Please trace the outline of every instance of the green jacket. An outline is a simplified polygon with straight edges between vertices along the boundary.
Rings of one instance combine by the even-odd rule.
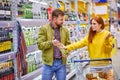
[[[53,61],[53,49],[52,40],[54,36],[54,30],[51,28],[50,24],[48,24],[44,26],[39,29],[38,38],[38,43],[37,41],[38,47],[38,49],[42,50],[42,57],[43,63],[48,65],[52,65]],[[70,38],[68,29],[64,28],[66,27],[61,27],[60,30],[60,35],[61,43],[65,45],[71,44],[70,43],[70,39],[68,38]],[[66,58],[62,58],[62,62],[64,66],[66,63]]]

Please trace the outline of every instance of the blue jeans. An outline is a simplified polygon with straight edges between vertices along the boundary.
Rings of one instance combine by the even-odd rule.
[[[62,60],[54,60],[53,65],[51,66],[43,64],[45,65],[43,65],[42,74],[42,80],[52,80],[53,75],[55,74],[56,79],[59,80],[66,80],[66,66],[62,64]]]

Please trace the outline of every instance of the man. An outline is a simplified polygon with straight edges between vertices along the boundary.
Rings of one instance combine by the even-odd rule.
[[[40,28],[38,36],[38,47],[41,51],[42,49],[42,58],[43,62],[42,75],[42,80],[52,80],[53,75],[55,74],[57,80],[66,80],[66,58],[62,56],[62,54],[58,47],[57,48],[57,43],[60,42],[65,45],[66,45],[70,44],[69,33],[69,31],[64,27],[62,27],[62,26],[64,19],[64,14],[61,10],[57,9],[55,9],[52,13],[52,21],[48,24]]]

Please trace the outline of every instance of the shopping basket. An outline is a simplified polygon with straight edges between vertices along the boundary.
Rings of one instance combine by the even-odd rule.
[[[112,61],[111,58],[106,58],[108,59],[99,59],[85,60],[75,60],[73,61],[75,65],[76,72],[76,76],[75,80],[118,80],[115,74],[115,72],[112,65]],[[105,65],[104,65],[101,63],[105,63]],[[92,64],[90,63],[94,63],[94,65]],[[107,65],[106,63],[107,61]]]

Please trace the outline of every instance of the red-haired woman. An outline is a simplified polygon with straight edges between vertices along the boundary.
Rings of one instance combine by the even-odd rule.
[[[75,43],[65,46],[63,47],[69,51],[78,49],[86,46],[88,47],[88,51],[89,53],[90,59],[98,59],[107,58],[111,58],[111,53],[112,49],[114,46],[113,44],[114,38],[109,31],[104,29],[105,28],[103,19],[99,16],[96,16],[92,18],[90,22],[91,26],[89,32],[89,34],[81,40]],[[113,72],[113,70],[111,70],[112,66],[113,65],[109,65],[110,63],[110,61],[97,61],[93,62],[90,62],[90,66],[98,66],[94,68],[96,71],[100,69],[98,68],[102,68],[99,66],[105,66],[102,69],[102,71],[107,71],[106,74],[107,72],[106,79],[109,80],[114,80],[113,77],[114,79],[113,75],[114,77]]]

